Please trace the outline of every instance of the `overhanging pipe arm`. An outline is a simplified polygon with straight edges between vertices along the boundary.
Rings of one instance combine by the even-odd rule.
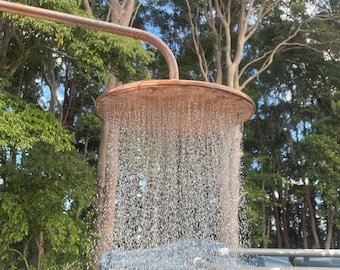
[[[81,27],[110,33],[142,40],[151,44],[157,48],[166,60],[169,70],[169,79],[179,79],[179,73],[176,59],[170,48],[161,39],[146,31],[139,29],[106,22],[64,13],[41,8],[21,4],[0,0],[0,10],[2,11],[35,18]]]

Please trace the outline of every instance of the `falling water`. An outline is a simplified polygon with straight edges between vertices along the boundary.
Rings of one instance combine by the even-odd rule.
[[[108,164],[106,170],[117,172],[117,184],[115,197],[115,221],[113,250],[118,251],[146,250],[185,240],[209,240],[234,246],[239,244],[239,220],[238,216],[240,185],[239,172],[241,152],[241,115],[232,109],[232,104],[223,101],[223,96],[204,100],[200,94],[195,95],[185,94],[185,96],[171,95],[165,98],[159,90],[159,94],[151,93],[153,98],[138,95],[138,92],[128,98],[122,98],[108,109],[105,113],[110,122],[111,143],[107,149]]]

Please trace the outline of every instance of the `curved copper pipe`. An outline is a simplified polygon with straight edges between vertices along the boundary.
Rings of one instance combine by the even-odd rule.
[[[177,62],[171,50],[162,40],[150,33],[139,29],[115,24],[101,21],[64,13],[41,8],[20,4],[0,0],[0,10],[3,11],[36,18],[70,25],[92,29],[134,38],[148,42],[157,48],[161,53],[167,62],[169,70],[169,79],[179,79],[179,74]]]

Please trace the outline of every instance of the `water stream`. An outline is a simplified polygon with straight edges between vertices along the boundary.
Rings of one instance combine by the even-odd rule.
[[[108,164],[106,169],[109,175],[116,177],[117,184],[115,198],[115,222],[113,248],[116,252],[149,250],[181,241],[203,240],[226,244],[230,246],[237,246],[239,242],[239,211],[241,140],[241,122],[236,113],[231,113],[226,103],[207,100],[203,102],[199,96],[187,98],[185,104],[174,98],[156,100],[143,102],[139,96],[122,99],[118,106],[111,106],[107,113],[110,120],[110,143],[107,149]]]

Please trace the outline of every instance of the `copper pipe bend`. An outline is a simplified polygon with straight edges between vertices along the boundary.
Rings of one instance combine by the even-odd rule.
[[[169,79],[179,79],[179,74],[177,62],[171,50],[161,39],[146,31],[135,28],[101,21],[64,13],[41,8],[0,0],[0,9],[1,11],[13,13],[21,15],[65,24],[97,30],[110,33],[142,40],[151,44],[157,48],[166,60],[169,70]]]

